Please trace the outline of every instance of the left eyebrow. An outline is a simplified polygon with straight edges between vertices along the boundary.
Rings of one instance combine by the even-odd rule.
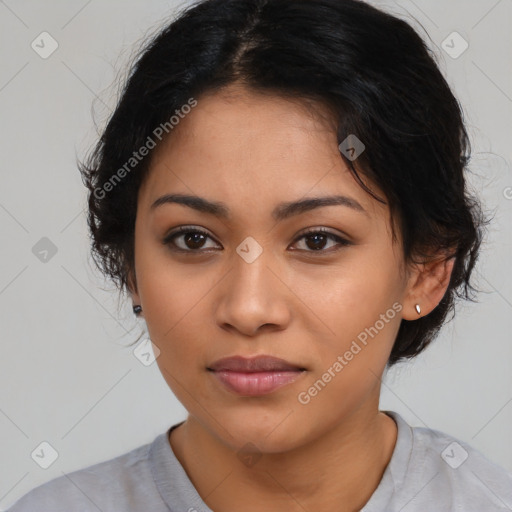
[[[365,215],[369,216],[368,212],[354,199],[350,197],[341,195],[334,196],[314,197],[304,198],[296,201],[288,202],[284,202],[277,205],[272,212],[272,217],[277,221],[281,221],[289,218],[318,208],[330,206],[345,206]],[[164,204],[171,203],[180,204],[194,209],[201,212],[206,213],[229,220],[230,218],[230,210],[224,203],[207,200],[207,199],[197,196],[182,194],[166,194],[155,200],[151,205],[150,209],[152,210]]]

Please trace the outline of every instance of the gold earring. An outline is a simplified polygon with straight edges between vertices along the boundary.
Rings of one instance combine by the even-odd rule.
[[[421,309],[419,304],[417,304],[416,303],[415,308],[418,314],[422,313],[421,312]]]

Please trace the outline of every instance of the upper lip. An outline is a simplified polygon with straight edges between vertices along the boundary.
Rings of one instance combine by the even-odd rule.
[[[231,371],[246,372],[280,371],[289,371],[306,370],[302,367],[288,362],[283,359],[267,355],[260,355],[252,358],[247,358],[240,356],[236,356],[223,358],[216,361],[208,367],[209,370],[218,371],[227,370]]]

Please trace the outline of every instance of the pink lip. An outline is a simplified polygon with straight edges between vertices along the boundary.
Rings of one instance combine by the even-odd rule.
[[[287,362],[286,360],[266,355],[260,355],[250,358],[239,356],[228,357],[217,360],[207,368],[214,371],[227,370],[246,373],[251,372],[282,371],[294,371],[304,369],[300,366]]]
[[[239,356],[229,357],[218,360],[207,368],[230,391],[247,396],[254,396],[268,394],[294,381],[304,373],[305,368],[288,362],[282,359],[266,355],[262,355],[251,358],[246,358]]]
[[[268,394],[294,381],[305,372],[300,370],[288,371],[245,372],[237,372],[228,370],[212,371],[212,373],[215,377],[230,390],[238,394],[249,396],[254,396]]]

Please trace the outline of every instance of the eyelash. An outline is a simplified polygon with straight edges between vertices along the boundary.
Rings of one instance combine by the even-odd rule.
[[[200,234],[214,240],[206,231],[192,226],[181,226],[167,235],[162,242],[164,245],[168,246],[171,250],[176,252],[198,254],[210,251],[199,249],[195,250],[191,249],[181,249],[172,244],[172,241],[180,235],[193,233],[196,234]],[[339,243],[340,247],[333,249],[306,250],[302,249],[298,250],[309,253],[328,254],[337,251],[346,246],[352,245],[352,243],[345,239],[323,228],[314,228],[300,234],[294,241],[293,244],[310,235],[317,234],[321,234],[325,235],[332,240]]]

